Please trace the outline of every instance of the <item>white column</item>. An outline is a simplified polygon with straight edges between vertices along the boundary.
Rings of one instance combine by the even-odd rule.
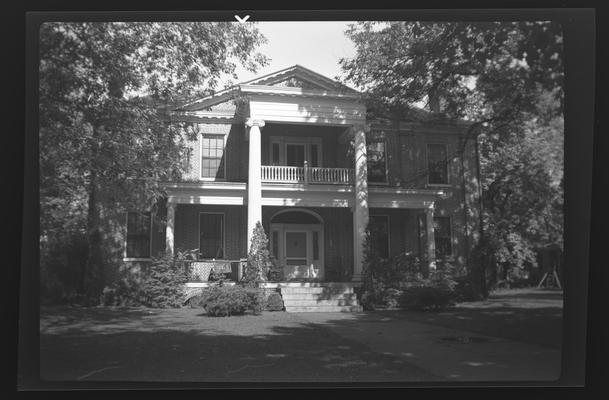
[[[360,281],[362,277],[362,266],[364,253],[363,242],[366,228],[369,220],[368,203],[367,164],[366,137],[364,126],[354,127],[355,136],[354,137],[354,146],[355,164],[354,162],[355,178],[354,182],[355,194],[353,212],[353,234],[354,262],[353,281]]]
[[[245,123],[249,129],[249,155],[248,189],[247,230],[247,251],[249,252],[253,231],[257,222],[262,222],[261,179],[261,129],[265,124],[264,120],[250,119]]]
[[[431,207],[426,210],[426,226],[427,240],[427,244],[428,272],[437,270],[436,269],[435,239],[434,227],[433,218],[433,207]]]
[[[174,237],[175,221],[175,217],[176,203],[167,203],[166,234],[166,252],[172,255],[174,254]]]

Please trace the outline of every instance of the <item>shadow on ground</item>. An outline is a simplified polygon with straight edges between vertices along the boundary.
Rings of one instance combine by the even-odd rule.
[[[544,377],[558,367],[562,332],[562,295],[529,292],[529,296],[495,295],[483,302],[464,303],[447,312],[430,313],[398,311],[379,311],[367,313],[343,313],[293,314],[282,312],[266,312],[259,316],[246,315],[241,317],[213,318],[202,315],[201,310],[186,308],[174,310],[63,307],[41,309],[40,336],[41,378],[52,381],[233,382],[416,382],[445,381],[448,376],[457,379],[465,375],[451,375],[443,365],[451,353],[457,370],[470,368],[482,370],[495,368],[492,377],[519,370],[496,356],[500,353],[509,354],[512,350],[509,340],[522,342],[514,359],[532,372],[520,372],[519,376]],[[459,330],[472,333],[472,342],[462,343],[451,334]],[[476,344],[476,334],[487,336],[484,342]]]
[[[528,289],[500,290],[494,293],[485,301],[466,303],[461,303],[447,312],[430,313],[422,312],[406,312],[409,318],[413,320],[452,328],[481,333],[487,335],[519,341],[557,349],[561,348],[562,344],[563,320],[563,291]]]
[[[176,381],[180,382],[265,381],[288,382],[420,381],[434,379],[434,376],[400,358],[376,353],[359,343],[345,339],[318,325],[305,323],[284,313],[265,313],[261,316],[248,316],[224,318],[210,318],[200,315],[200,310],[188,309],[156,311],[136,310],[85,309],[69,308],[47,310],[41,321],[41,376],[43,380],[60,381]]]

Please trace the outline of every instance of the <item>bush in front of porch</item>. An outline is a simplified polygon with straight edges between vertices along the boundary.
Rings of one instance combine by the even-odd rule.
[[[191,307],[199,307],[203,308],[208,316],[221,316],[242,315],[249,311],[259,315],[264,306],[260,290],[256,288],[247,288],[240,285],[231,285],[215,284],[202,290],[200,294],[190,300]]]
[[[374,251],[371,244],[368,230],[364,239],[363,285],[360,298],[360,302],[365,310],[374,310],[379,308],[392,309],[398,308],[412,310],[443,310],[453,305],[465,296],[463,290],[467,289],[460,278],[456,268],[448,264],[424,277],[422,266],[425,261],[409,253],[404,253],[388,259],[379,257]]]
[[[101,304],[108,306],[144,306],[156,308],[177,308],[183,304],[184,296],[184,286],[187,281],[187,277],[184,266],[184,261],[190,259],[192,251],[178,251],[175,256],[167,253],[157,258],[153,258],[142,279],[135,279],[128,269],[124,269],[119,278],[111,285],[104,288],[100,299]]]
[[[270,271],[273,271],[273,262],[272,264],[269,248],[269,242],[267,236],[261,223],[258,221],[254,229],[247,258],[247,264],[243,272],[243,276],[241,280],[246,286],[253,287],[259,287],[261,283],[267,280]]]

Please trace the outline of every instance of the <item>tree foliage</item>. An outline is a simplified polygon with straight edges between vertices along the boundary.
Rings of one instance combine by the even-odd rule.
[[[160,193],[158,182],[178,177],[185,168],[186,140],[179,124],[171,124],[160,109],[183,99],[208,93],[216,87],[222,75],[234,73],[238,62],[253,71],[267,59],[253,50],[265,40],[253,24],[207,22],[201,23],[107,22],[52,23],[41,24],[39,78],[41,234],[42,251],[58,232],[81,231],[86,235],[89,245],[89,254],[84,273],[84,286],[95,291],[93,280],[103,285],[103,219],[122,209],[148,207]]]
[[[269,242],[263,227],[261,223],[258,221],[254,229],[247,260],[247,264],[244,269],[242,281],[248,286],[257,287],[263,282],[267,280],[268,273],[273,267],[269,249]]]
[[[366,91],[371,116],[412,120],[431,120],[462,119],[472,122],[465,139],[476,138],[479,144],[483,202],[484,245],[490,250],[475,252],[486,256],[483,267],[492,264],[501,269],[518,268],[535,264],[534,248],[552,243],[562,245],[563,163],[563,59],[561,26],[557,23],[536,21],[470,23],[464,22],[362,22],[351,25],[346,34],[355,43],[356,53],[353,58],[341,60],[345,78]],[[464,139],[459,150],[464,149]]]
[[[353,58],[340,60],[347,79],[366,90],[377,112],[390,111],[406,118],[413,105],[420,102],[425,103],[428,109],[435,111],[441,110],[447,116],[460,118],[480,113],[484,116],[505,120],[512,117],[522,109],[531,108],[536,102],[536,93],[541,89],[553,92],[557,99],[562,99],[563,68],[562,63],[562,37],[560,27],[557,23],[523,21],[514,23],[498,22],[476,23],[455,22],[451,23],[421,22],[363,22],[352,25],[346,34],[355,44],[356,54]],[[443,103],[438,108],[436,102]]]

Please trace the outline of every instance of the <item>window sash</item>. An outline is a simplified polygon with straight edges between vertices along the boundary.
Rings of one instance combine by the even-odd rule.
[[[387,182],[386,146],[386,142],[383,140],[377,140],[373,141],[367,141],[367,174],[369,182]]]
[[[150,212],[127,212],[127,219],[126,245],[125,256],[128,258],[149,258],[151,254],[151,216]]]
[[[434,217],[434,234],[436,254],[437,257],[444,257],[452,255],[452,241],[451,228],[450,217]]]
[[[273,232],[272,230],[272,239],[271,237],[272,245],[272,254],[277,260],[279,257],[279,231],[274,230]]]
[[[272,147],[271,145],[272,151],[272,159],[271,163],[274,165],[279,165],[280,163],[280,147],[279,143],[272,143]]]
[[[448,184],[447,148],[446,144],[428,144],[427,146],[428,176],[428,184]]]
[[[201,154],[201,177],[206,178],[218,178],[223,179],[225,178],[224,161],[224,136],[218,135],[202,135]]]
[[[370,216],[369,224],[371,249],[374,254],[382,258],[389,258],[389,218],[386,216]]]
[[[224,214],[206,213],[200,213],[199,220],[199,252],[200,258],[207,259],[224,259]]]

